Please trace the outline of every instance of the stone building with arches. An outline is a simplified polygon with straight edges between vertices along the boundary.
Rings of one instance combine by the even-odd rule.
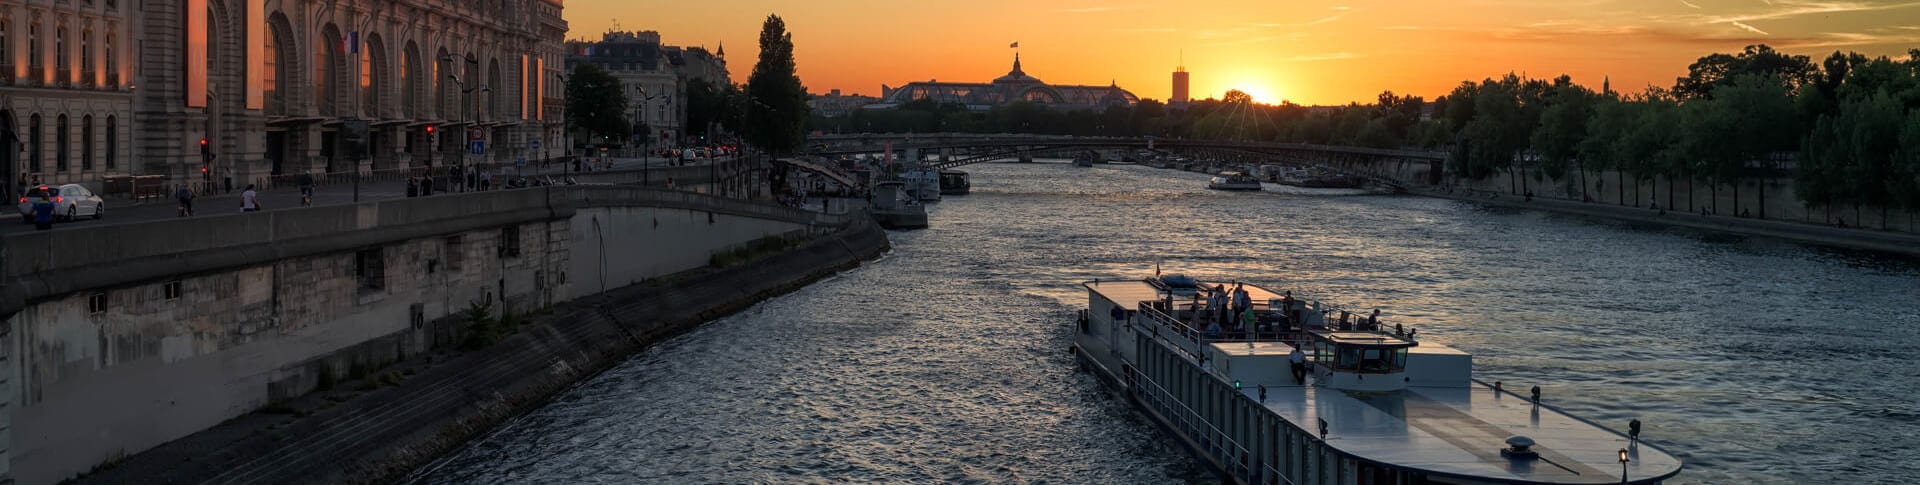
[[[133,171],[131,124],[134,98],[132,36],[138,24],[137,6],[123,0],[0,0],[0,181],[0,193],[15,197],[21,182],[66,183]]]
[[[145,0],[134,6],[127,0],[0,0],[0,80],[8,89],[0,101],[0,150],[17,160],[0,159],[20,168],[0,172],[44,174],[46,182],[94,184],[113,175],[167,175],[169,180],[211,184],[217,189],[303,173],[335,173],[465,163],[508,163],[520,158],[538,160],[561,155],[565,23],[561,0]],[[344,149],[343,140],[358,126],[367,126],[364,159]]]

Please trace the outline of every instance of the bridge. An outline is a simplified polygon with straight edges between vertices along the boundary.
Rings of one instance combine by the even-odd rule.
[[[972,164],[1049,152],[1120,149],[1191,153],[1237,162],[1255,164],[1277,164],[1320,168],[1345,175],[1364,178],[1397,189],[1415,185],[1433,185],[1441,182],[1446,154],[1442,152],[1399,150],[1289,143],[1207,140],[1039,135],[937,133],[933,134],[882,134],[824,135],[809,137],[810,154],[828,157],[877,153],[888,149],[916,158],[930,152],[941,154],[929,167],[944,170]]]

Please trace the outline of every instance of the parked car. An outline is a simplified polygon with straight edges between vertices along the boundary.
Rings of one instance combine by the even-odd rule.
[[[83,215],[98,219],[104,216],[105,207],[103,199],[80,184],[69,184],[56,187],[43,185],[31,188],[20,198],[18,208],[24,223],[33,223],[33,205],[44,194],[52,197],[55,207],[54,215],[56,219],[74,220]]]

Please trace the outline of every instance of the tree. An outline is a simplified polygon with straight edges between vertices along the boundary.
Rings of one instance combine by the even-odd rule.
[[[705,79],[697,78],[689,81],[686,88],[687,126],[688,134],[711,138],[723,132],[738,132],[741,120],[740,105],[737,100],[741,97],[739,86],[729,82],[717,84]]]
[[[769,15],[763,24],[759,40],[760,53],[748,81],[744,109],[745,115],[744,134],[749,141],[776,156],[783,156],[801,147],[809,114],[806,91],[796,73],[791,34],[786,31],[784,22],[778,15]]]
[[[1587,136],[1581,140],[1576,149],[1582,170],[1604,171],[1610,169],[1623,173],[1626,165],[1620,153],[1621,142],[1635,126],[1638,105],[1610,97],[1600,100],[1594,105],[1592,115],[1587,124]],[[1617,202],[1624,205],[1624,183],[1617,183]],[[1588,185],[1583,177],[1582,186]]]
[[[1792,56],[1776,51],[1769,46],[1761,44],[1747,46],[1743,52],[1736,54],[1715,53],[1700,58],[1690,66],[1688,76],[1677,79],[1673,92],[1682,99],[1702,99],[1711,97],[1716,88],[1730,84],[1737,78],[1750,75],[1766,78],[1782,86],[1790,93],[1801,85],[1813,81],[1816,68],[1808,56]]]
[[[590,139],[608,143],[613,139],[623,137],[631,130],[627,116],[628,102],[623,85],[610,74],[593,64],[580,63],[567,80],[566,104],[569,128],[582,132]]]
[[[1236,89],[1227,91],[1223,96],[1222,101],[1229,104],[1239,104],[1241,105],[1254,103],[1251,95],[1245,92]]]
[[[1541,115],[1539,129],[1533,133],[1530,141],[1533,149],[1540,157],[1546,174],[1555,178],[1562,178],[1577,157],[1580,143],[1587,138],[1588,122],[1592,117],[1594,94],[1585,88],[1568,82],[1556,84],[1546,98],[1547,105]],[[1582,199],[1586,198],[1584,179],[1580,184]],[[1573,196],[1570,189],[1567,196]]]
[[[1734,190],[1734,214],[1739,212],[1739,184],[1748,174],[1748,162],[1767,160],[1774,151],[1791,148],[1800,131],[1795,125],[1795,108],[1786,93],[1786,87],[1765,76],[1742,75],[1729,84],[1714,89],[1711,98],[1686,103],[1684,127],[1689,156],[1705,164],[1702,173],[1712,179],[1717,194],[1717,184],[1730,183]],[[1759,216],[1765,218],[1764,193],[1762,189]],[[1754,120],[1777,120],[1755,124]]]

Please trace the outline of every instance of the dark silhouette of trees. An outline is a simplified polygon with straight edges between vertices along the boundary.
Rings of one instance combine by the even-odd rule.
[[[791,34],[786,31],[784,22],[778,15],[768,15],[759,38],[760,53],[748,81],[743,106],[744,116],[744,137],[751,143],[776,156],[786,155],[799,148],[803,142],[809,113],[807,102],[808,96],[796,72]]]
[[[567,80],[566,103],[569,127],[585,134],[587,143],[611,144],[617,139],[624,140],[626,135],[631,132],[627,112],[628,102],[623,85],[610,74],[596,66],[588,63],[578,65]]]

